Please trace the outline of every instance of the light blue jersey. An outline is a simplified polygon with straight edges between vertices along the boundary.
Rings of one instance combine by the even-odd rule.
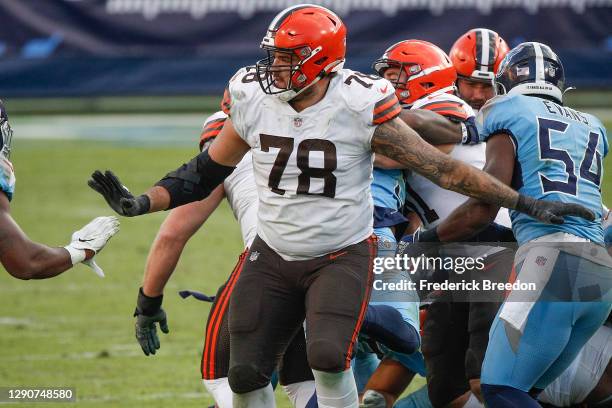
[[[371,186],[373,201],[375,206],[396,209],[401,209],[405,200],[406,193],[404,185],[405,184],[402,170],[394,169],[384,169],[374,168],[373,173],[373,180]]]
[[[372,195],[374,204],[374,227],[379,228],[390,227],[407,222],[401,211],[406,197],[406,193],[404,176],[402,170],[391,170],[374,168],[373,173],[373,180],[371,186]]]
[[[599,120],[592,115],[561,106],[551,101],[531,96],[519,95],[494,97],[482,107],[476,120],[481,139],[485,141],[491,136],[503,132],[511,135],[516,151],[516,158],[512,186],[521,193],[535,198],[581,204],[594,212],[597,218],[592,222],[578,217],[566,217],[563,225],[544,224],[522,213],[511,211],[512,225],[517,241],[521,244],[539,237],[558,232],[564,232],[599,243],[603,243],[601,189],[603,177],[603,159],[608,152],[608,143],[605,128]]]

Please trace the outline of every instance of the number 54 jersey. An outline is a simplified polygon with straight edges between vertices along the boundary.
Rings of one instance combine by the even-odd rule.
[[[234,128],[252,149],[254,174],[259,196],[258,235],[285,260],[307,260],[324,255],[364,240],[372,234],[373,207],[370,189],[373,157],[371,149],[371,140],[376,126],[399,115],[401,109],[391,84],[386,80],[345,69],[341,70],[332,77],[324,99],[298,113],[289,103],[283,102],[277,97],[263,92],[255,76],[254,66],[242,69],[231,79],[222,104],[223,110],[230,115]]]
[[[516,157],[512,185],[518,192],[535,198],[581,204],[595,212],[597,220],[591,221],[576,217],[566,217],[563,225],[543,224],[524,214],[512,210],[511,215],[513,229],[518,242],[523,243],[548,234],[563,232],[603,244],[601,188],[603,177],[603,159],[609,150],[605,127],[592,115],[574,110],[545,99],[522,95],[504,95],[493,98],[484,105],[476,119],[481,139],[485,140],[499,133],[509,134],[514,145]]]

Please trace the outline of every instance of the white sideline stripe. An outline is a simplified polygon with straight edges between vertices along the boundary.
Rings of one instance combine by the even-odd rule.
[[[179,142],[196,146],[200,136],[202,124],[208,113],[200,114],[173,114],[161,115],[157,114],[103,115],[82,115],[76,116],[68,115],[46,116],[17,116],[11,117],[11,124],[17,140],[86,140],[107,141],[142,144],[146,145],[155,144],[162,144],[175,145]]]

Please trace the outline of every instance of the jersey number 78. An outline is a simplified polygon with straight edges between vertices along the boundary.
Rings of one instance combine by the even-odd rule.
[[[297,150],[297,167],[301,170],[298,179],[298,187],[296,193],[301,194],[321,195],[332,198],[335,197],[337,180],[333,172],[337,167],[336,147],[332,142],[322,139],[305,139],[299,143]],[[286,190],[279,188],[280,182],[294,147],[294,138],[264,134],[260,134],[260,143],[262,152],[269,152],[270,148],[278,148],[279,152],[273,165],[268,180],[268,185],[273,192],[283,196]],[[309,154],[314,151],[318,151],[323,152],[324,158],[324,168],[311,167],[309,163]],[[324,180],[323,193],[310,193],[310,178],[318,178]]]

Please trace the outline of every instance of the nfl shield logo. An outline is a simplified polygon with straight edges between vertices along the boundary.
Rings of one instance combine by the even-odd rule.
[[[547,258],[542,256],[538,256],[535,261],[537,265],[541,266],[541,267],[545,265],[547,261]]]
[[[301,127],[303,123],[303,121],[301,117],[295,117],[294,120],[294,126],[297,127]]]
[[[253,251],[250,255],[249,260],[252,261],[252,262],[257,260],[260,254],[258,251]]]
[[[522,76],[529,75],[529,67],[527,66],[525,67],[517,67],[516,69],[517,73],[516,71],[517,76]]]

